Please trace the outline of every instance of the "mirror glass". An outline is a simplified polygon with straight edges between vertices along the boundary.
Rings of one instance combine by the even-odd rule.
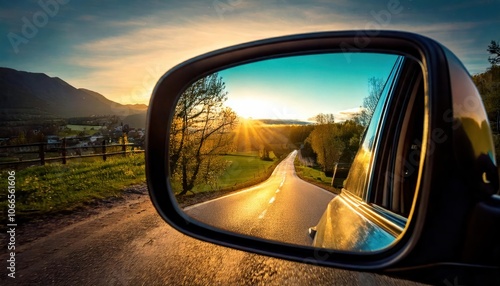
[[[372,205],[368,187],[379,127],[384,117],[384,105],[391,97],[391,88],[396,82],[405,59],[399,55],[371,53],[326,53],[286,57],[260,61],[221,70],[198,80],[186,89],[178,100],[169,135],[169,157],[171,186],[180,206],[186,214],[203,223],[229,231],[284,243],[349,250],[370,251],[386,247],[396,239],[397,235],[378,225],[371,215],[373,211],[384,212],[384,207]],[[406,215],[389,212],[385,216],[403,229]]]

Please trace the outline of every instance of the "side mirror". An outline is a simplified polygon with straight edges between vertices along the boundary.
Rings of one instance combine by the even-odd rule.
[[[479,269],[485,273],[480,279],[498,279],[500,260],[500,200],[498,194],[498,173],[489,123],[479,96],[469,76],[457,58],[444,47],[430,39],[411,33],[374,31],[356,32],[347,31],[296,35],[248,43],[208,53],[174,67],[161,78],[154,90],[149,109],[146,156],[148,185],[152,201],[161,216],[176,229],[186,234],[206,241],[247,251],[303,262],[349,269],[376,271],[427,282],[467,275]]]

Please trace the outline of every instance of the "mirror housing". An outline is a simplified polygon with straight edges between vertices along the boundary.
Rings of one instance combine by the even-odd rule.
[[[176,229],[187,235],[206,241],[246,251],[302,262],[355,270],[376,271],[422,280],[422,272],[437,273],[435,278],[442,281],[448,277],[463,275],[468,271],[482,270],[498,279],[500,260],[500,200],[498,196],[498,175],[491,132],[480,97],[464,67],[454,55],[436,41],[416,34],[392,31],[346,31],[304,34],[275,38],[243,44],[215,51],[194,58],[174,67],[161,78],[154,89],[149,106],[146,141],[146,167],[149,191],[153,204],[163,219]],[[399,240],[388,248],[377,252],[361,253],[320,249],[309,247],[283,244],[227,232],[193,220],[180,209],[170,189],[168,154],[168,135],[174,109],[181,93],[195,81],[217,71],[246,63],[285,56],[315,54],[329,52],[369,52],[398,54],[412,58],[422,64],[425,95],[424,130],[419,180],[408,223]],[[473,118],[477,124],[470,123],[469,118]],[[478,232],[485,237],[475,237]]]

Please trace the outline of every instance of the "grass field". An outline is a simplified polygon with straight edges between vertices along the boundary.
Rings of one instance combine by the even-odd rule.
[[[69,160],[66,165],[58,163],[49,163],[44,166],[34,166],[15,171],[15,183],[16,217],[21,220],[28,220],[40,215],[72,211],[100,199],[120,196],[124,189],[128,186],[145,182],[145,166],[144,153],[130,155],[126,157],[118,156],[110,157],[104,162],[100,157]],[[224,159],[228,161],[228,167],[220,177],[217,187],[205,185],[199,185],[193,190],[196,194],[202,192],[235,190],[253,185],[266,180],[280,160],[268,161],[261,160],[256,153],[224,155]],[[1,190],[7,190],[8,178],[8,168],[0,171],[0,186]],[[7,210],[7,192],[0,193],[0,207]]]
[[[48,164],[44,166],[35,166],[17,171],[15,175],[16,189],[16,214],[21,217],[74,210],[97,199],[119,196],[125,187],[145,182],[145,165],[144,154],[134,154],[126,157],[118,156],[108,158],[105,162],[98,158],[94,160],[84,161],[68,161],[67,165],[57,164]],[[0,186],[1,190],[7,190],[7,169],[0,172]],[[7,201],[5,192],[1,192],[0,197],[0,207],[6,209]]]
[[[231,162],[229,167],[224,174],[220,179],[220,184],[224,187],[236,185],[245,182],[251,181],[259,178],[266,174],[271,166],[273,166],[273,161],[267,161],[261,160],[258,156],[238,155],[227,155],[223,157],[228,161]]]
[[[92,135],[100,130],[102,126],[81,125],[73,125],[69,124],[65,126],[71,131],[64,131],[59,134],[60,136],[77,135],[81,132],[84,131],[85,131],[86,134],[91,135]]]
[[[102,127],[100,126],[80,125],[74,125],[68,124],[66,127],[72,130],[77,131],[89,131],[94,130],[96,131],[100,129]]]
[[[265,161],[260,159],[257,153],[240,153],[225,155],[223,157],[230,165],[219,178],[217,186],[215,187],[204,184],[198,185],[192,190],[195,193],[233,189],[234,190],[250,186],[262,182],[268,177],[279,161],[277,159],[273,161]],[[180,188],[175,186],[175,183],[173,187],[177,194],[180,192]]]

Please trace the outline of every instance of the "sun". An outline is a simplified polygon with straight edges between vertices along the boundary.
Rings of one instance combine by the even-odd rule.
[[[256,119],[271,118],[275,117],[273,114],[273,109],[272,104],[268,101],[257,98],[243,97],[245,98],[229,98],[226,103],[226,105],[233,109],[239,117],[249,119]]]

